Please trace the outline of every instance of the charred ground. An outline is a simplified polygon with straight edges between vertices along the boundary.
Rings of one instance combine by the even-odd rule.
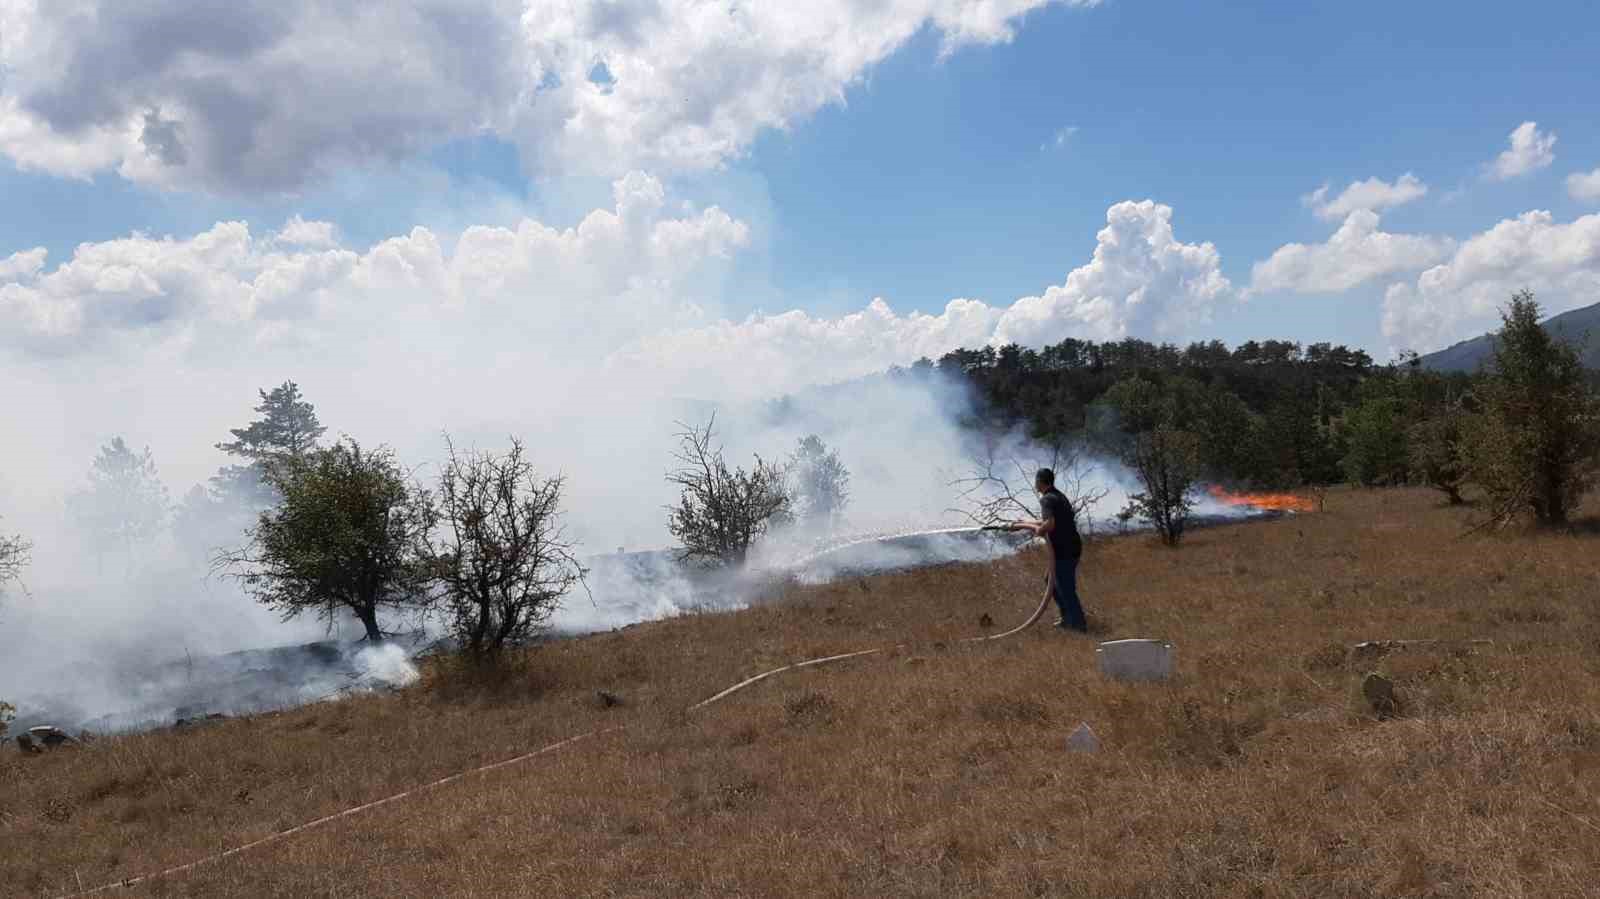
[[[1431,492],[1336,492],[1323,513],[1197,532],[1176,552],[1138,536],[1098,542],[1088,554],[1081,583],[1098,637],[1161,636],[1177,644],[1179,678],[1166,685],[1109,684],[1093,672],[1093,644],[1039,628],[1002,643],[960,648],[948,641],[1022,619],[1039,599],[1039,559],[1024,557],[791,588],[746,612],[689,616],[540,648],[498,685],[474,682],[435,666],[418,688],[177,732],[156,732],[33,757],[0,756],[0,894],[54,894],[192,860],[331,812],[603,726],[628,730],[374,810],[128,894],[229,896],[520,895],[1584,896],[1600,893],[1600,609],[1594,535],[1457,538],[1472,512],[1441,507]],[[694,716],[681,710],[745,676],[789,661],[911,640],[910,650],[775,678]],[[1381,638],[1493,638],[1494,645],[1353,655],[1350,644]],[[1380,721],[1361,700],[1360,679],[1377,669],[1398,686],[1399,716]],[[1097,755],[1068,755],[1064,737],[1087,720],[1105,743]]]

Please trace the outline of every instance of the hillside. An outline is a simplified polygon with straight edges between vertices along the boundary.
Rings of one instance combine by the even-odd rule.
[[[1582,360],[1587,369],[1600,369],[1600,303],[1553,316],[1544,323],[1547,329],[1569,341],[1581,346]],[[1492,358],[1495,342],[1492,334],[1476,338],[1421,357],[1422,364],[1429,369],[1448,372],[1475,372]],[[1584,343],[1585,334],[1593,335]]]
[[[786,589],[746,612],[681,617],[539,648],[522,670],[495,687],[434,667],[417,688],[181,731],[163,731],[29,757],[0,754],[0,895],[56,895],[196,859],[474,767],[606,728],[624,727],[513,765],[464,778],[117,895],[254,896],[1587,896],[1600,884],[1600,614],[1591,589],[1600,570],[1594,535],[1456,539],[1469,511],[1442,507],[1429,492],[1335,492],[1323,513],[1196,532],[1175,552],[1137,536],[1093,543],[1081,580],[1097,639],[1154,635],[1177,644],[1178,678],[1164,685],[1107,683],[1093,669],[1094,642],[1039,627],[1002,642],[961,645],[954,640],[1019,623],[1036,605],[1041,582],[1037,555]],[[683,710],[735,682],[788,662],[908,641],[908,649],[775,676],[699,713]],[[1399,717],[1381,721],[1360,701],[1360,679],[1374,669],[1394,679],[1402,701]],[[1493,645],[1421,646],[1364,656],[1352,644],[1386,638],[1493,638]],[[1105,744],[1096,755],[1067,754],[1065,736],[1086,720]]]

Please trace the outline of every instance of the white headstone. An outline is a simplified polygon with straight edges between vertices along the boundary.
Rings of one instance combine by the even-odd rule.
[[[1152,639],[1125,639],[1099,643],[1096,653],[1098,667],[1103,675],[1120,680],[1162,680],[1170,677],[1173,669],[1173,645],[1165,641]]]
[[[1100,746],[1099,740],[1087,723],[1082,723],[1069,735],[1066,742],[1068,751],[1073,752],[1096,752]]]

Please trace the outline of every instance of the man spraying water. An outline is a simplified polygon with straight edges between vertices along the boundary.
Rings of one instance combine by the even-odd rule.
[[[1074,510],[1064,494],[1056,489],[1054,471],[1042,467],[1037,473],[1034,487],[1040,497],[1041,521],[1020,521],[1010,525],[1012,531],[1030,531],[1047,541],[1050,563],[1047,588],[1052,591],[1061,615],[1055,627],[1082,633],[1087,633],[1087,622],[1076,590],[1076,572],[1082,553],[1082,541],[1076,527]]]

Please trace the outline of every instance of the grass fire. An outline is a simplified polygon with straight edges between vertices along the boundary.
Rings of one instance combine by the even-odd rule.
[[[1219,486],[1213,485],[1207,488],[1207,495],[1218,502],[1228,506],[1271,511],[1292,512],[1314,512],[1318,504],[1312,499],[1289,493],[1241,493],[1233,492]]]
[[[778,584],[751,609],[681,617],[535,648],[490,683],[436,658],[413,688],[178,730],[161,730],[28,756],[0,755],[0,894],[53,895],[195,861],[331,814],[584,733],[597,736],[513,766],[476,775],[123,892],[146,895],[853,895],[1588,895],[1600,866],[1600,843],[1589,826],[1600,798],[1600,714],[1593,681],[1600,628],[1589,588],[1600,572],[1588,535],[1519,537],[1514,553],[1439,553],[1472,517],[1420,490],[1336,491],[1321,514],[1195,530],[1176,554],[1139,535],[1092,540],[1081,579],[1092,632],[1087,640],[1036,629],[990,645],[958,641],[1027,616],[1038,598],[1039,549],[994,560],[882,573],[820,585]],[[1157,635],[1178,646],[1176,674],[1163,683],[1121,684],[1095,673],[1095,641]],[[764,680],[689,718],[682,710],[757,671],[880,645],[886,652]],[[1082,722],[1099,735],[1098,751],[1068,754],[1066,738]],[[1381,714],[1365,696],[1372,675],[1388,686]]]

